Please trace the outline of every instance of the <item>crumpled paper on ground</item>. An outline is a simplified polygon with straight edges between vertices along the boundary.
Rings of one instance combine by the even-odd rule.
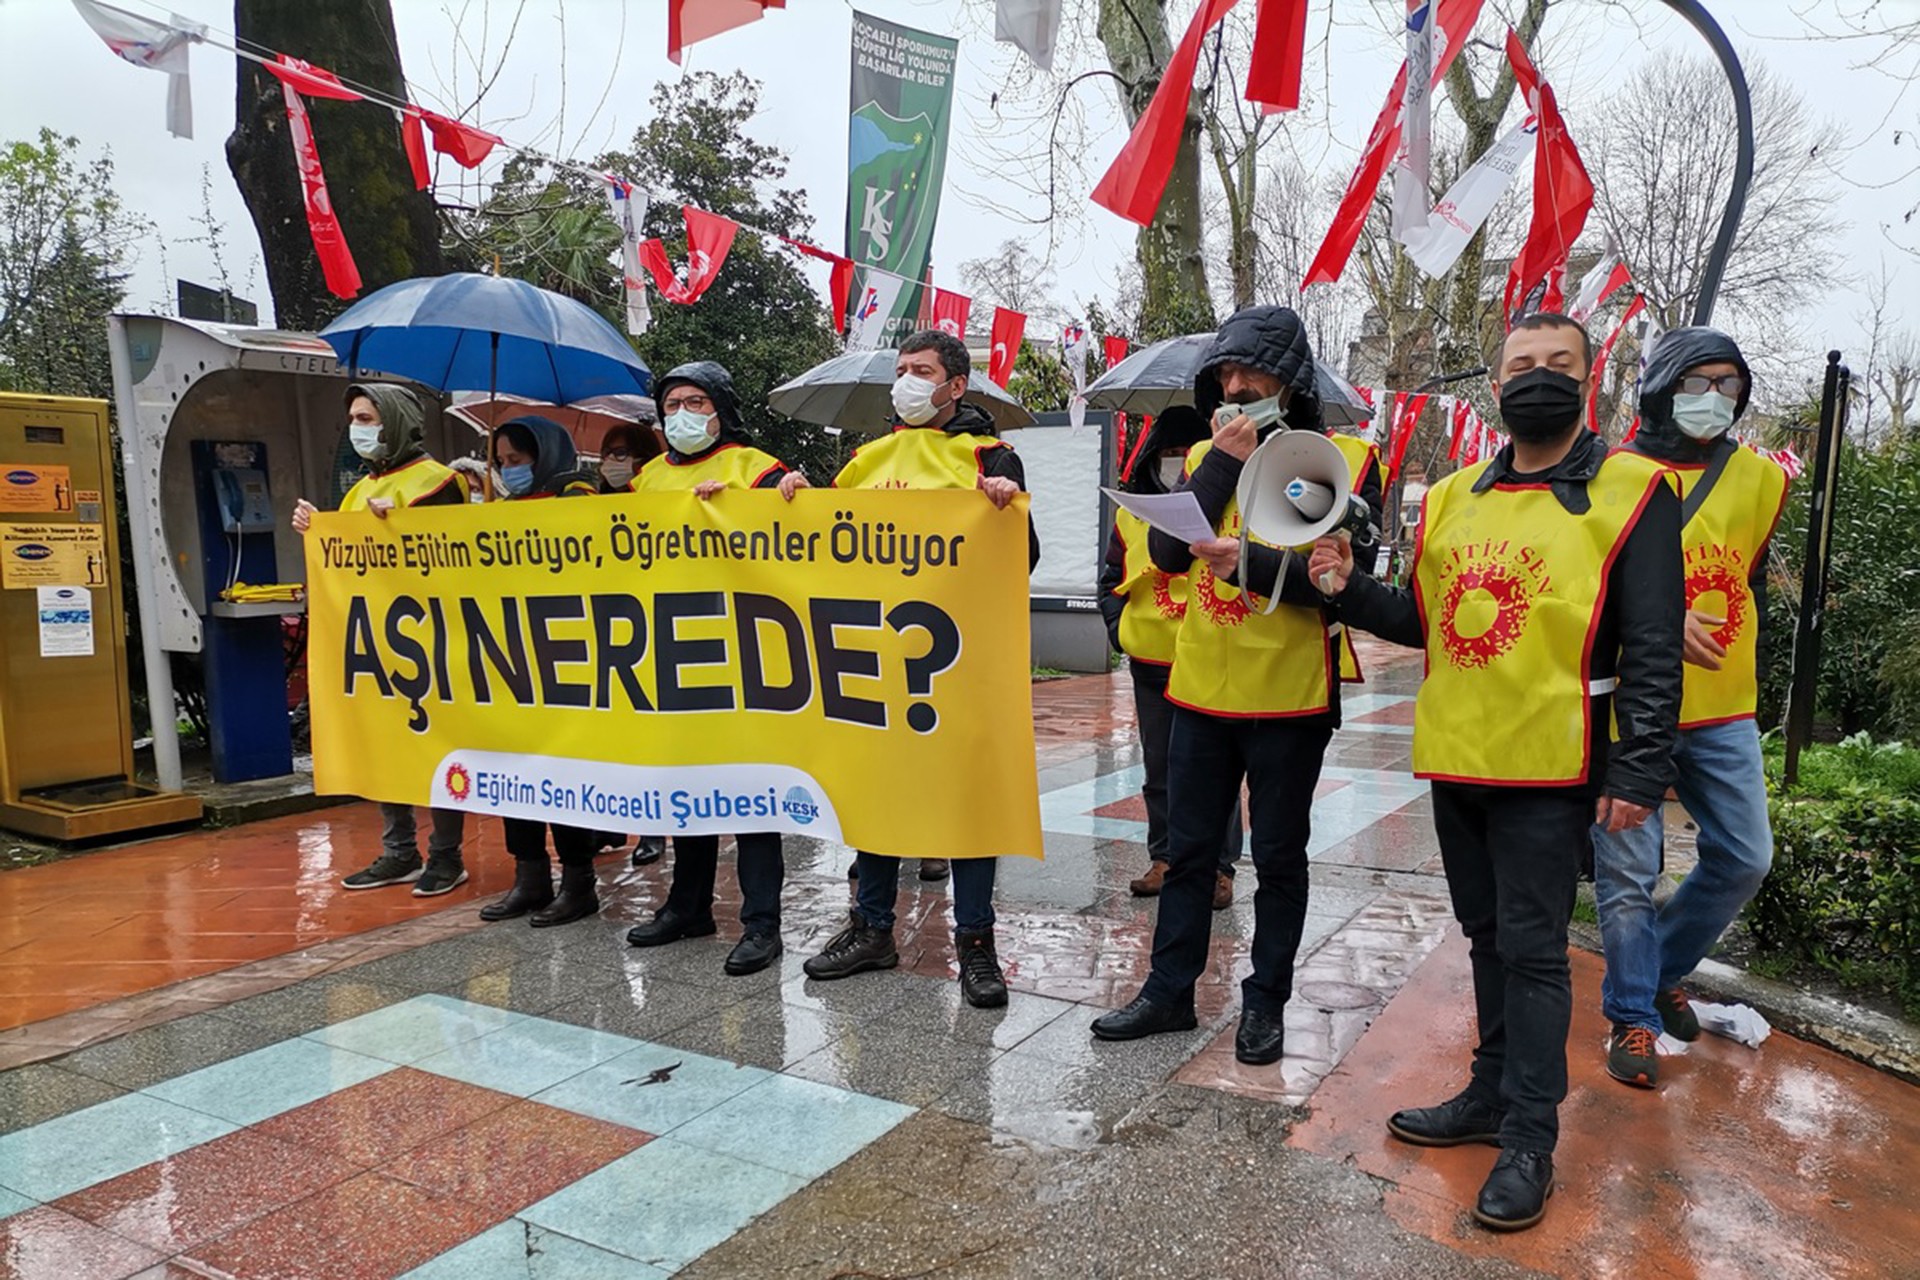
[[[1690,1005],[1702,1028],[1717,1035],[1737,1041],[1751,1048],[1757,1048],[1773,1033],[1770,1024],[1759,1012],[1743,1004],[1724,1005],[1692,999]]]

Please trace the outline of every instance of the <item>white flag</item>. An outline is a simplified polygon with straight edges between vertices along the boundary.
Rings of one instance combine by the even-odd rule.
[[[905,281],[898,275],[869,271],[864,274],[857,302],[852,309],[847,342],[847,350],[876,350],[886,345],[886,329]]]
[[[1050,72],[1061,18],[1061,0],[996,0],[995,23],[995,41],[1012,43],[1022,50],[1041,71]]]
[[[169,76],[167,103],[167,128],[175,137],[192,138],[192,117],[189,72],[189,50],[192,43],[204,37],[205,26],[174,14],[166,24],[91,0],[72,0],[78,12],[117,56],[134,65],[163,72]]]
[[[1615,292],[1633,281],[1625,265],[1620,248],[1609,234],[1602,255],[1596,266],[1582,278],[1577,294],[1566,312],[1573,319],[1583,323]]]
[[[1408,0],[1406,23],[1407,54],[1402,103],[1402,146],[1394,168],[1391,238],[1405,244],[1424,234],[1430,219],[1429,195],[1431,144],[1431,72],[1434,56],[1431,0]]]
[[[1538,126],[1530,119],[1506,134],[1453,184],[1429,216],[1425,228],[1408,237],[1395,236],[1406,245],[1409,258],[1426,274],[1436,278],[1449,272],[1502,195],[1510,188],[1519,169],[1529,160]]]
[[[1070,376],[1074,391],[1068,406],[1070,426],[1077,431],[1084,425],[1087,406],[1085,395],[1087,380],[1088,330],[1080,322],[1071,322],[1063,328],[1060,355],[1062,364]]]
[[[640,234],[647,208],[647,195],[622,179],[609,175],[607,180],[611,215],[621,234],[621,257],[627,330],[632,335],[643,335],[651,326],[651,312],[639,252]]]

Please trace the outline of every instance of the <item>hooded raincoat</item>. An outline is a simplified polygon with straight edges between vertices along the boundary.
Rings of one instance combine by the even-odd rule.
[[[655,383],[655,400],[663,405],[672,387],[685,384],[700,388],[712,402],[721,430],[708,446],[695,454],[683,454],[669,443],[664,453],[648,462],[631,483],[635,492],[687,490],[707,480],[718,480],[738,488],[775,488],[790,469],[780,460],[754,446],[742,423],[737,396],[730,373],[715,361],[694,361],[677,366]]]
[[[354,383],[345,390],[344,403],[350,408],[355,399],[364,396],[372,401],[380,417],[382,457],[366,461],[368,472],[342,496],[341,511],[363,511],[373,499],[387,499],[402,507],[463,504],[468,498],[466,478],[427,455],[424,444],[424,414],[418,397],[408,388],[386,383]]]

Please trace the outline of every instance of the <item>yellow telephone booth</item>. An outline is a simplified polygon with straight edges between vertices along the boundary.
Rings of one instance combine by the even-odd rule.
[[[46,838],[80,840],[200,818],[198,798],[147,788],[134,780],[133,732],[106,403],[98,400],[0,393],[0,826]]]

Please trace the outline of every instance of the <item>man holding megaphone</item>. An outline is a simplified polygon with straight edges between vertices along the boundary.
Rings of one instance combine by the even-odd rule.
[[[1558,1106],[1567,1092],[1566,1042],[1572,1010],[1567,930],[1591,823],[1615,834],[1644,824],[1670,784],[1682,679],[1683,599],[1680,502],[1660,462],[1617,452],[1580,424],[1592,350],[1586,331],[1567,316],[1537,312],[1516,322],[1494,363],[1493,386],[1511,443],[1492,459],[1447,476],[1425,496],[1410,591],[1355,576],[1353,550],[1337,536],[1316,543],[1309,568],[1351,623],[1398,644],[1426,649],[1428,673],[1417,697],[1413,749],[1415,775],[1431,779],[1436,829],[1455,913],[1469,941],[1479,1032],[1468,1087],[1447,1102],[1395,1112],[1388,1127],[1398,1139],[1421,1145],[1495,1144],[1502,1149],[1473,1210],[1480,1223],[1515,1230],[1537,1223],[1552,1189]]]
[[[1307,577],[1305,555],[1286,552],[1360,512],[1378,510],[1381,485],[1376,451],[1353,437],[1325,438],[1311,349],[1301,318],[1288,307],[1256,306],[1240,310],[1222,325],[1194,377],[1195,406],[1211,424],[1211,439],[1190,449],[1180,487],[1192,492],[1218,537],[1191,545],[1156,528],[1147,540],[1151,559],[1163,572],[1189,575],[1189,602],[1177,636],[1165,697],[1174,707],[1168,754],[1168,870],[1161,888],[1150,976],[1133,1003],[1092,1023],[1097,1039],[1124,1040],[1196,1027],[1193,993],[1207,963],[1218,852],[1246,781],[1252,858],[1257,877],[1251,975],[1244,981],[1235,1056],[1245,1064],[1275,1063],[1284,1054],[1284,1014],[1307,907],[1309,815],[1326,748],[1340,717],[1337,615]],[[1250,491],[1249,480],[1285,488],[1295,478],[1316,486],[1300,499],[1320,516],[1310,520],[1278,490]],[[1267,462],[1268,447],[1302,464]],[[1361,541],[1371,541],[1372,529],[1362,521]]]

